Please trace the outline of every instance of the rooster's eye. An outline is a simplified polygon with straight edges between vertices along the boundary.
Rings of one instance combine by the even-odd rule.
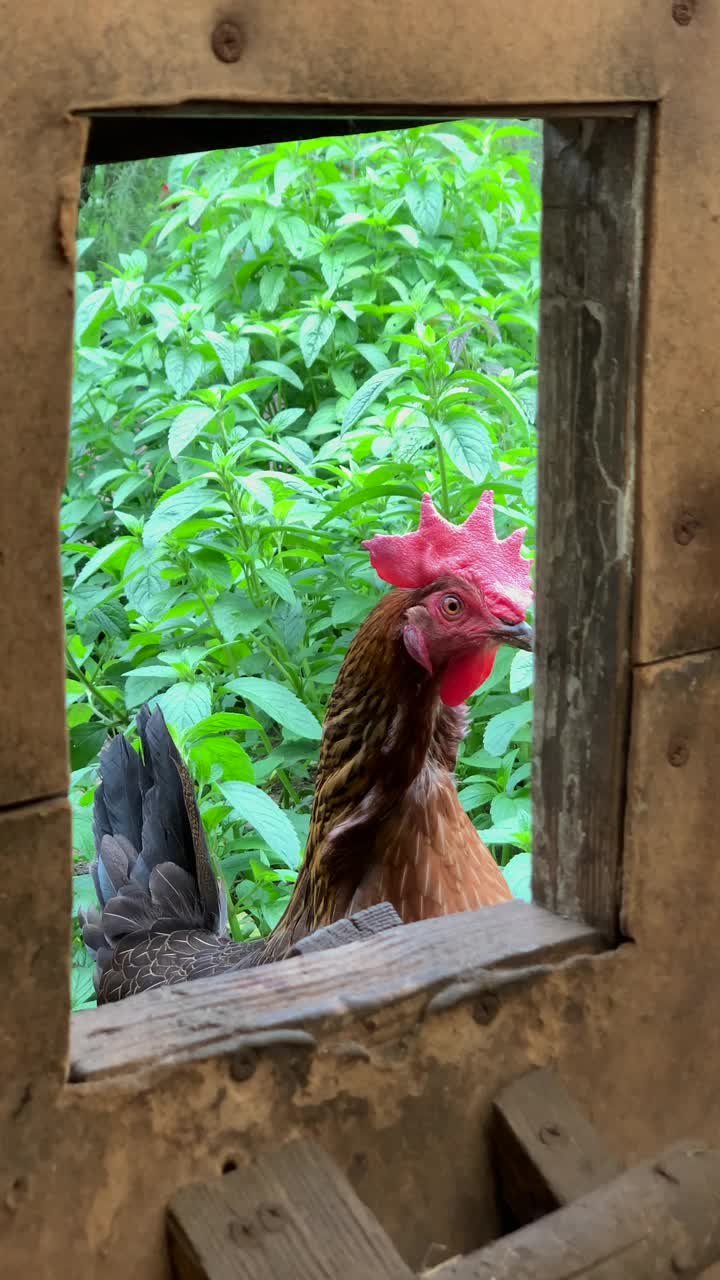
[[[457,617],[463,610],[463,603],[459,597],[453,594],[448,594],[443,597],[441,604],[442,610],[446,617],[451,618]]]

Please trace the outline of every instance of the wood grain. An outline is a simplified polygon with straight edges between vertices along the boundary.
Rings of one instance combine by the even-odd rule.
[[[642,251],[649,121],[642,110],[634,120],[552,122],[545,125],[539,420],[540,452],[538,498],[534,804],[534,899],[563,915],[593,924],[614,941],[619,932],[619,884],[629,715],[636,395]]]
[[[679,1145],[652,1162],[635,1168],[599,1190],[477,1252],[452,1261],[424,1274],[434,1280],[678,1280],[691,1280],[720,1257],[720,1152],[689,1143]]]
[[[89,1080],[147,1066],[162,1067],[171,1063],[226,1053],[241,1046],[243,1038],[295,1027],[311,1028],[327,1019],[358,1016],[405,1002],[416,1002],[416,1019],[436,994],[457,987],[457,978],[481,977],[487,969],[540,965],[573,954],[598,950],[603,943],[596,931],[518,901],[389,930],[368,945],[361,943],[287,960],[260,969],[149,991],[118,1004],[72,1015],[71,1080]]]
[[[609,1182],[622,1171],[622,1166],[607,1150],[587,1118],[567,1091],[554,1070],[541,1069],[527,1073],[502,1089],[493,1105],[493,1136],[497,1172],[508,1226],[523,1226],[588,1193]]]
[[[373,937],[388,930],[402,925],[402,920],[390,903],[384,902],[343,918],[308,935],[296,943],[288,953],[288,958],[326,950],[333,950],[346,945]]]
[[[178,1280],[339,1280],[412,1280],[412,1275],[375,1218],[362,1203],[333,1161],[313,1142],[291,1143],[275,1151],[266,1153],[254,1164],[207,1183],[184,1187],[174,1198],[167,1214],[171,1253]]]

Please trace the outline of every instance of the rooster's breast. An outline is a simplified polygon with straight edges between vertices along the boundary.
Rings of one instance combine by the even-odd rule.
[[[390,902],[405,923],[476,909],[509,900],[512,896],[503,874],[462,807],[452,776],[444,769],[428,763],[396,809],[380,827],[374,840],[372,860],[349,905],[348,915],[383,901]]]

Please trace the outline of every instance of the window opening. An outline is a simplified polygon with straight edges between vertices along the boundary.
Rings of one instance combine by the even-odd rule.
[[[61,514],[74,827],[74,910],[94,904],[92,807],[100,750],[108,733],[123,732],[134,745],[136,716],[144,704],[161,709],[194,781],[213,868],[228,895],[228,932],[232,941],[252,943],[276,928],[292,895],[308,834],[323,715],[352,637],[386,591],[362,543],[379,535],[402,535],[417,529],[422,493],[429,492],[440,514],[460,524],[491,489],[498,537],[526,526],[526,555],[534,552],[541,127],[533,121],[465,120],[429,126],[219,150],[86,169],[79,220],[71,469]],[[504,645],[470,703],[469,730],[456,768],[459,803],[496,859],[514,896],[530,898],[532,654]],[[92,968],[78,926],[74,933],[73,1007],[93,1005]],[[341,714],[364,721],[372,750],[373,710],[363,700],[365,675]],[[417,729],[394,720],[400,740],[376,745],[405,753]],[[449,611],[456,596],[449,587],[437,607]]]

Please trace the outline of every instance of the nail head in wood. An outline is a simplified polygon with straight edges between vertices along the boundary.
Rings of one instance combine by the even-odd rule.
[[[668,750],[668,761],[673,768],[679,768],[684,766],[688,761],[690,752],[687,741],[683,739],[676,739],[671,741]]]
[[[230,1074],[233,1080],[240,1082],[246,1081],[252,1077],[255,1072],[257,1065],[257,1054],[255,1050],[249,1047],[240,1049],[232,1056],[230,1066]]]
[[[672,16],[675,23],[680,26],[688,26],[692,21],[694,14],[694,0],[674,0],[672,7]]]
[[[214,54],[222,63],[233,63],[239,60],[242,54],[244,46],[243,31],[236,22],[224,21],[217,24],[213,31],[211,39],[211,46]]]
[[[678,517],[673,526],[673,535],[676,542],[681,545],[687,545],[692,542],[701,527],[701,523],[699,519],[690,512],[685,511]]]

